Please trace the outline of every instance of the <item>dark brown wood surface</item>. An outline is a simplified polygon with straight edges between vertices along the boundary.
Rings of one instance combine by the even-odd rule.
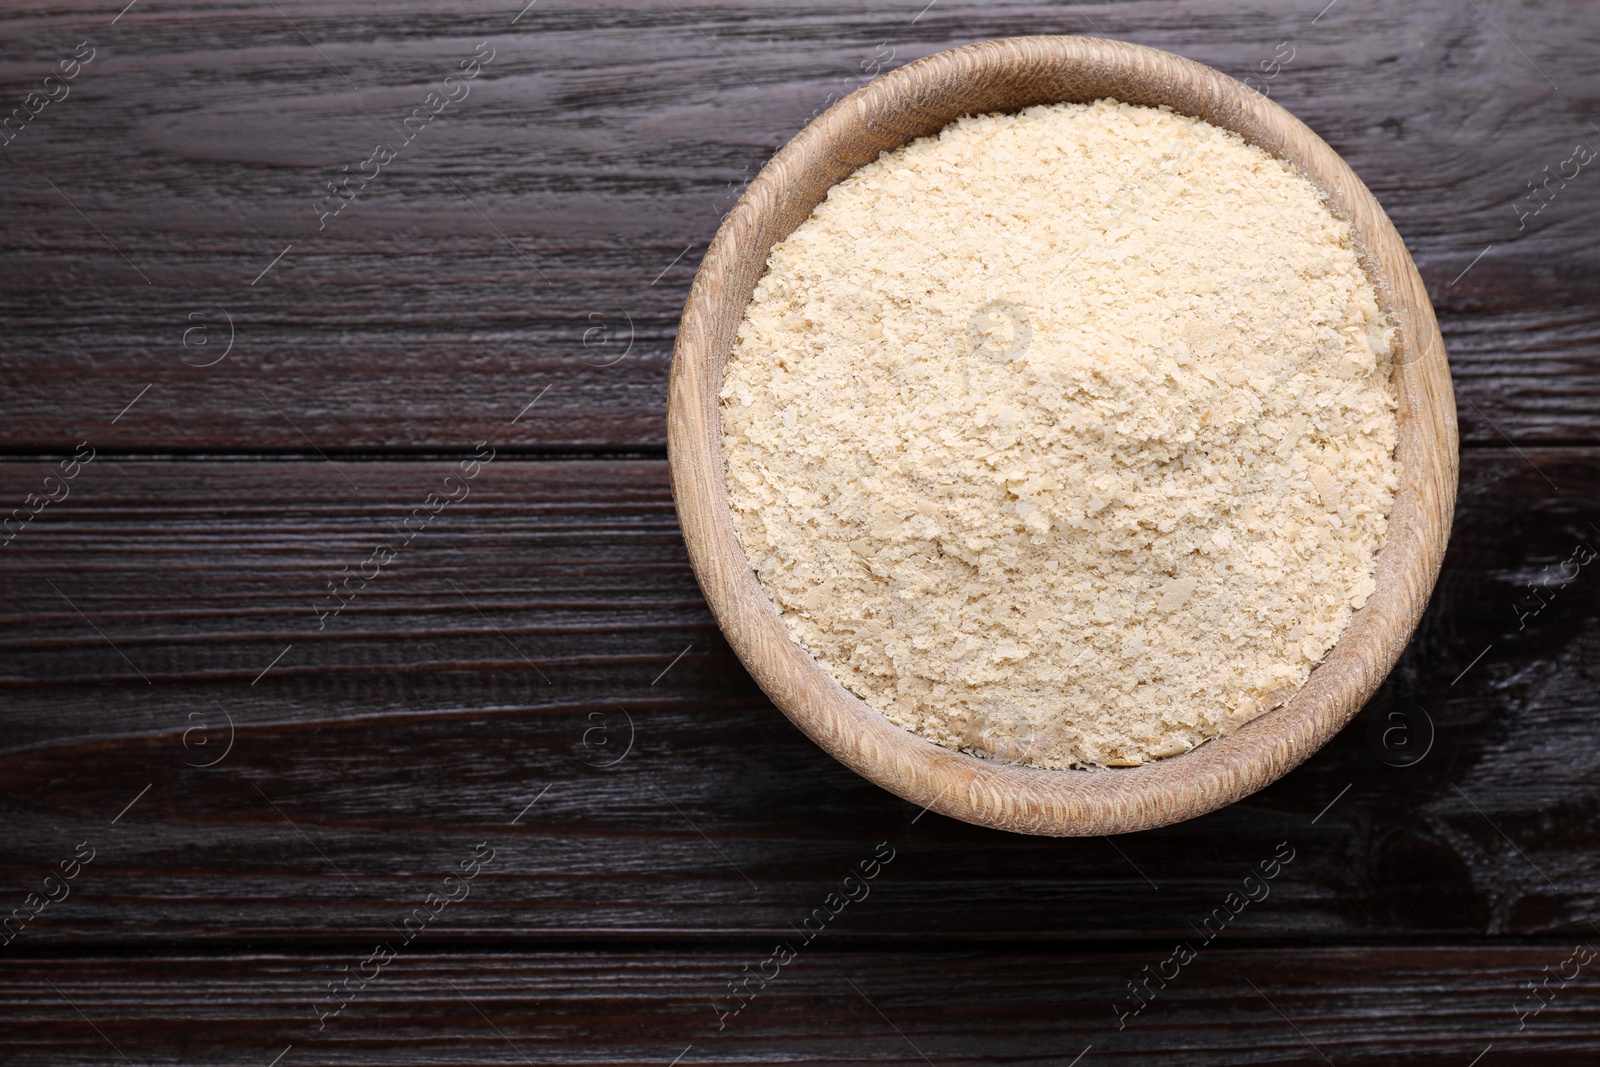
[[[348,1063],[1072,1062],[1191,1063],[1579,1064],[1600,1053],[1600,971],[1574,951],[1600,942],[1599,574],[1562,565],[1583,542],[1600,549],[1600,280],[1594,167],[1527,197],[1583,143],[1600,149],[1600,12],[1592,3],[1032,4],[480,4],[138,3],[14,4],[0,11],[0,118],[87,40],[95,58],[0,151],[0,518],[50,492],[81,441],[95,454],[0,550],[0,911],[28,917],[0,948],[0,1060],[10,1063],[228,1063]],[[719,638],[687,567],[661,457],[663,388],[676,318],[700,254],[742,182],[818,108],[873,70],[986,36],[1097,32],[1168,49],[1258,82],[1343,153],[1391,214],[1431,288],[1456,380],[1463,443],[1461,500],[1438,594],[1400,665],[1362,717],[1306,765],[1250,800],[1177,827],[1110,840],[1036,841],[927,816],[840,768],[773,711]],[[320,233],[313,204],[486,41],[495,50],[463,101],[449,105]],[[896,850],[864,901],[851,904],[721,1031],[713,1010],[883,842]],[[312,1005],[442,888],[483,841],[495,858],[323,1032]],[[1167,960],[1283,841],[1295,859],[1123,1029],[1129,981]],[[372,575],[335,616],[327,583]],[[469,480],[444,480],[493,448]]]
[[[508,444],[660,445],[670,341],[694,265],[741,184],[830,97],[859,85],[867,72],[981,38],[1029,33],[1097,33],[1172,50],[1263,86],[1343,154],[1391,214],[1429,284],[1463,399],[1465,441],[1592,441],[1600,374],[1600,249],[1591,237],[1600,186],[1587,169],[1563,186],[1559,176],[1576,143],[1595,142],[1596,22],[1592,4],[1569,0],[1481,15],[1454,0],[1419,4],[1342,0],[1323,17],[1286,3],[936,4],[912,22],[924,3],[763,5],[566,3],[543,0],[522,17],[478,3],[386,3],[379,12],[313,2],[170,7],[143,0],[114,25],[101,4],[82,1],[0,12],[0,79],[14,104],[85,39],[98,51],[61,102],[48,105],[0,154],[6,177],[6,228],[0,240],[0,310],[7,328],[0,442],[13,449],[69,446],[84,438],[127,449],[451,447],[499,425],[548,384],[540,419],[509,431]],[[442,111],[322,230],[315,204],[382,141],[485,39],[496,52],[463,101]],[[1515,207],[1549,173],[1548,206],[1524,221]],[[235,350],[207,368],[228,328],[234,322]],[[152,390],[112,427],[106,424],[147,384]]]
[[[172,956],[135,960],[92,956],[15,964],[0,981],[13,1037],[8,1062],[19,1066],[129,1063],[269,1063],[380,1064],[670,1064],[837,1063],[970,1065],[1003,1063],[1034,1065],[1168,1062],[1223,1067],[1324,1063],[1461,1067],[1488,1050],[1481,1063],[1531,1062],[1567,1067],[1590,1064],[1600,1005],[1555,988],[1536,1014],[1523,977],[1571,957],[1572,946],[1217,949],[1201,952],[1119,1032],[1114,1004],[1127,1008],[1126,981],[1170,953],[1170,945],[1073,957],[997,948],[852,954],[819,948],[797,954],[737,1015],[731,1013],[726,984],[766,958],[772,946],[755,942],[737,949],[652,952],[456,953],[393,959],[333,1017],[325,989],[363,959],[371,945],[344,954]]]

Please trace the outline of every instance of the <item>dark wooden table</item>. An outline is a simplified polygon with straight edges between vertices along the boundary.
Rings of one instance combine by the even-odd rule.
[[[1600,6],[1578,0],[1016,3],[435,2],[22,0],[0,10],[0,446],[1,612],[0,1059],[7,1064],[831,1063],[1565,1065],[1600,1058],[1600,611],[1600,498],[1600,159]],[[1390,212],[1429,282],[1455,373],[1463,447],[1460,507],[1439,591],[1398,669],[1361,717],[1313,760],[1251,799],[1190,823],[1116,839],[1033,840],[920,814],[822,755],[769,705],[722,643],[687,567],[666,484],[662,397],[676,320],[701,253],[744,181],[819,108],[881,70],[971,40],[1027,33],[1101,34],[1169,49],[1258,83],[1342,152]],[[865,899],[840,902],[844,876],[885,855]],[[1265,886],[1244,879],[1275,855],[1293,855]]]

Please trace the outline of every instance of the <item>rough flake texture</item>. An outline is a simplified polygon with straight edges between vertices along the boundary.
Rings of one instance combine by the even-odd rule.
[[[793,635],[843,685],[896,723],[945,746],[1039,767],[1126,766],[1180,753],[1259,714],[1302,684],[1367,597],[1396,482],[1392,337],[1349,235],[1306,178],[1230,132],[1166,110],[1101,101],[963,118],[854,172],[772,254],[739,331],[721,395],[730,495],[738,539]]]

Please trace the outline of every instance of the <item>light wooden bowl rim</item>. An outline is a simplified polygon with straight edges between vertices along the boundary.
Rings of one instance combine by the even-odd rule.
[[[700,266],[682,316],[672,363],[668,409],[668,454],[674,496],[693,571],[728,642],[772,701],[817,744],[858,773],[914,804],[967,822],[1023,833],[1064,836],[1119,833],[1166,825],[1219,808],[1262,788],[1306,759],[1354,717],[1391,669],[1427,605],[1448,539],[1457,483],[1457,436],[1452,386],[1442,342],[1426,289],[1401,239],[1375,199],[1340,156],[1288,111],[1212,68],[1153,48],[1096,38],[1044,36],[992,40],[936,54],[887,73],[832,106],[772,158],[725,219]],[[836,182],[885,150],[935,131],[960,114],[1014,111],[1031,104],[1105,98],[1170,107],[1229,129],[1300,168],[1351,226],[1382,306],[1400,326],[1395,375],[1400,396],[1397,454],[1401,479],[1375,574],[1377,588],[1321,664],[1287,704],[1185,754],[1130,769],[1055,771],[1010,765],[943,748],[895,725],[834,680],[793,638],[750,567],[735,534],[727,497],[718,394],[735,333],[772,246],[793,230]]]

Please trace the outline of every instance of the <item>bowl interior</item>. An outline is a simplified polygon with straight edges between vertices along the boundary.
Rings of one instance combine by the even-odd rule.
[[[819,745],[854,770],[913,803],[973,823],[1025,833],[1065,836],[1124,832],[1169,824],[1228,804],[1266,785],[1308,757],[1354,716],[1391,668],[1415,627],[1436,579],[1455,501],[1457,450],[1453,396],[1442,341],[1422,282],[1398,234],[1369,191],[1333,150],[1283,108],[1210,68],[1155,49],[1093,38],[1027,37],[984,42],[925,58],[880,77],[823,113],[772,159],[725,220],[700,267],[683,315],[673,361],[668,414],[669,461],[680,519],[696,576],[730,644],[775,704]],[[832,679],[792,637],[751,569],[735,536],[726,491],[718,393],[737,330],[772,247],[802,223],[835,183],[887,150],[936,131],[963,114],[1013,111],[1040,103],[1087,102],[1106,97],[1172,109],[1228,129],[1297,167],[1350,225],[1381,306],[1399,326],[1395,370],[1399,396],[1397,456],[1400,480],[1375,575],[1378,588],[1289,703],[1183,755],[1128,769],[1053,771],[999,763],[941,747],[896,726]]]

